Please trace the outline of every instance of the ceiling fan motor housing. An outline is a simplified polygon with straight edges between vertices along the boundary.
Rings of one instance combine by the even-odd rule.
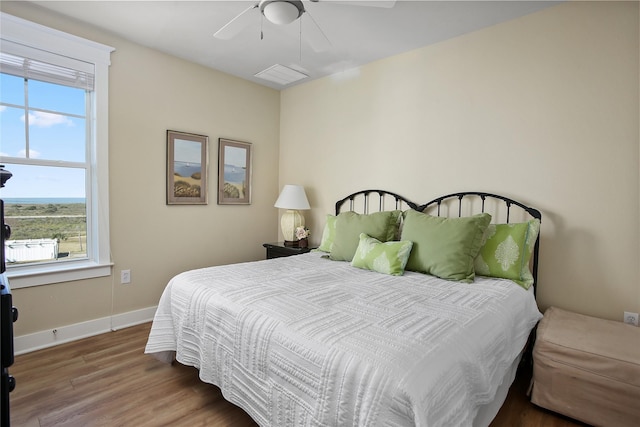
[[[259,4],[259,8],[262,14],[271,22],[278,25],[283,25],[291,23],[298,19],[305,11],[303,4],[300,0],[261,0]]]

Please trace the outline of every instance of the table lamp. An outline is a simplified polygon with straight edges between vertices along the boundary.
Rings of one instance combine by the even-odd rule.
[[[287,209],[281,218],[281,229],[286,245],[292,246],[296,244],[297,240],[295,232],[297,227],[304,226],[305,222],[304,217],[298,210],[309,210],[310,206],[303,187],[298,185],[285,185],[282,190],[277,200],[274,205],[276,208]]]

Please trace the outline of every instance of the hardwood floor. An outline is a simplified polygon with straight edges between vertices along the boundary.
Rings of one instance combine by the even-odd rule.
[[[16,357],[10,372],[16,379],[17,385],[11,396],[11,426],[165,426],[221,426],[248,427],[256,425],[244,411],[225,400],[217,387],[201,382],[196,369],[177,364],[167,365],[143,353],[150,327],[148,323]],[[496,427],[567,427],[584,425],[536,407],[529,402],[525,394],[530,374],[520,371],[503,407],[491,426]]]

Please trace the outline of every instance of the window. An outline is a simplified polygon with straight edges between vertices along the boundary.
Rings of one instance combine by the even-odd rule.
[[[7,274],[15,288],[110,275],[108,204],[108,69],[112,48],[54,30],[5,14],[1,14],[2,33],[0,51],[0,162],[14,175],[0,191],[0,195],[5,202],[5,220],[12,228],[12,235],[6,244]]]

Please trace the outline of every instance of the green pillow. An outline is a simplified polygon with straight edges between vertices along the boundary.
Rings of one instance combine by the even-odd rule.
[[[327,214],[326,221],[322,236],[320,245],[317,250],[325,252],[331,252],[331,248],[332,248],[336,230],[335,225],[337,217],[333,215]]]
[[[414,244],[405,269],[430,274],[444,279],[465,282],[471,282],[475,279],[474,261],[480,249],[484,233],[491,219],[490,214],[484,213],[468,217],[452,218],[433,216],[409,209],[404,214],[404,219],[401,240],[411,240]]]
[[[382,242],[362,232],[359,237],[359,243],[351,263],[352,266],[377,272],[396,276],[403,275],[406,264],[410,254],[414,242],[408,241],[394,241]]]
[[[332,260],[351,261],[358,247],[360,234],[364,233],[382,242],[393,240],[397,233],[401,211],[390,211],[378,212],[370,214],[360,214],[350,211],[340,213],[336,218],[336,230],[334,242],[331,248],[330,257]]]
[[[537,218],[524,223],[504,224],[490,224],[485,233],[483,245],[474,263],[476,274],[486,276],[510,279],[527,289],[533,284],[533,277],[529,267],[529,263],[540,228],[540,222]]]

